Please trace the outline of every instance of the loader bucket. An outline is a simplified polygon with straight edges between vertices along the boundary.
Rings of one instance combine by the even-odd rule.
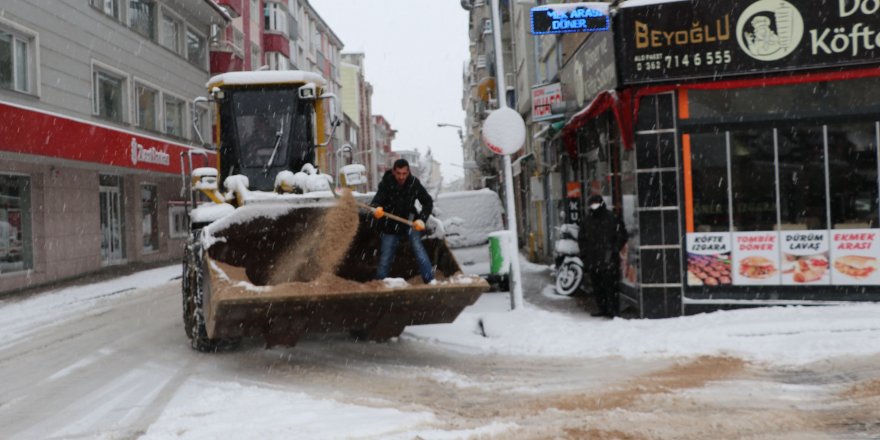
[[[209,338],[236,338],[263,335],[269,345],[294,345],[301,335],[308,332],[350,332],[365,339],[382,340],[397,336],[409,325],[452,322],[464,308],[474,303],[490,286],[479,277],[462,275],[457,262],[443,240],[425,238],[423,242],[435,267],[436,283],[426,285],[422,282],[410,247],[404,240],[399,246],[390,277],[401,278],[407,282],[388,283],[374,279],[379,257],[379,234],[370,215],[359,214],[356,233],[334,273],[309,273],[310,261],[298,269],[304,278],[278,284],[270,284],[273,271],[284,271],[290,262],[281,261],[284,250],[301,246],[315,246],[304,253],[306,259],[319,258],[332,238],[320,231],[318,245],[308,243],[307,235],[322,225],[317,220],[329,206],[304,206],[290,209],[280,215],[244,217],[244,221],[230,222],[221,229],[212,231],[213,238],[206,257],[209,280],[203,299],[206,329]]]

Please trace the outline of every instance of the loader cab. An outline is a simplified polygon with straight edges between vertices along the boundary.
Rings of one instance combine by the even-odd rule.
[[[222,99],[216,99],[219,107],[220,131],[220,182],[230,175],[241,174],[248,178],[251,190],[272,191],[276,175],[282,170],[300,171],[304,164],[315,162],[315,145],[313,124],[315,115],[315,99],[300,99],[297,86],[285,84],[256,86],[228,87],[223,90]]]

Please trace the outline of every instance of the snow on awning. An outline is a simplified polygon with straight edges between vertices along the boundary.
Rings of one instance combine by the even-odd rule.
[[[623,146],[628,150],[632,150],[634,141],[632,128],[633,122],[631,99],[631,93],[628,89],[620,93],[613,90],[607,90],[597,95],[587,106],[569,119],[562,130],[563,143],[567,151],[573,158],[577,156],[577,143],[576,139],[577,131],[589,121],[610,110],[614,113]]]

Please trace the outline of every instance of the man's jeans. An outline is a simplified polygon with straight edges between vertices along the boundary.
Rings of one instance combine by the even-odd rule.
[[[399,243],[403,236],[395,234],[382,233],[379,262],[376,278],[381,280],[387,278]],[[422,279],[426,284],[431,282],[434,278],[433,273],[433,267],[421,240],[420,233],[410,228],[409,231],[409,241],[417,262]]]

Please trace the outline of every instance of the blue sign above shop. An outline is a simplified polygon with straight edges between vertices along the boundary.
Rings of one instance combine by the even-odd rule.
[[[610,30],[610,20],[608,8],[608,3],[598,2],[588,2],[586,3],[576,3],[552,4],[531,8],[531,31],[534,35],[584,32],[598,32]]]

